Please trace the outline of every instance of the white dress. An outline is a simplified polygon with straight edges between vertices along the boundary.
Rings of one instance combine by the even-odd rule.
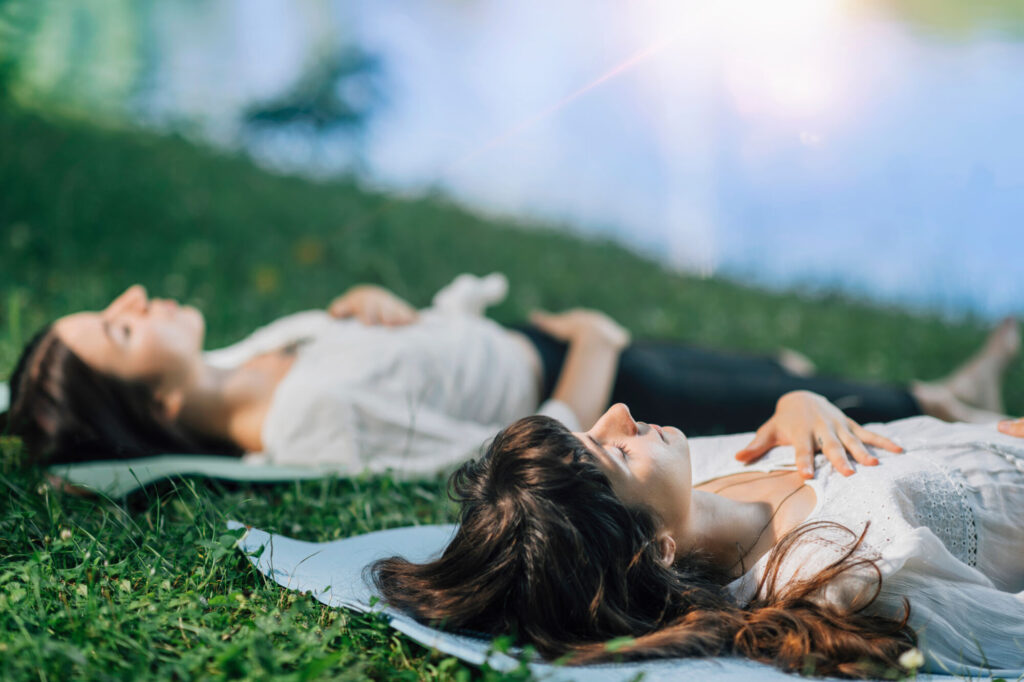
[[[276,388],[261,430],[264,452],[245,455],[245,462],[288,466],[307,466],[347,474],[391,472],[398,477],[432,476],[479,454],[483,445],[503,427],[522,417],[539,412],[572,424],[576,419],[566,404],[551,400],[538,407],[539,369],[526,337],[517,338],[493,321],[482,316],[482,310],[505,294],[487,290],[497,275],[481,279],[463,274],[435,296],[433,307],[421,311],[415,323],[398,327],[368,326],[352,319],[336,320],[322,311],[302,312],[279,319],[232,346],[205,354],[206,362],[221,367],[234,367],[257,355],[293,344],[296,359]]]
[[[881,461],[877,467],[858,466],[856,474],[847,478],[836,472],[823,456],[816,457],[817,477],[809,482],[817,494],[816,505],[806,521],[834,521],[859,534],[869,520],[863,554],[876,559],[883,578],[880,599],[870,608],[886,614],[901,614],[903,596],[910,598],[912,626],[918,632],[928,672],[1016,676],[1024,670],[1024,440],[1000,434],[993,425],[948,424],[925,416],[870,427],[900,444],[906,451],[899,455],[872,448]],[[753,466],[740,465],[730,456],[748,442],[749,434],[719,438],[693,439],[691,446],[695,484],[743,471],[793,469],[793,448],[777,448]],[[784,563],[781,574],[785,580],[812,576],[838,558],[851,539],[847,533],[827,531],[797,546]],[[832,584],[820,598],[847,605],[857,604],[873,593],[877,584],[873,573],[858,571]],[[741,603],[752,598],[767,559],[767,555],[728,587]]]

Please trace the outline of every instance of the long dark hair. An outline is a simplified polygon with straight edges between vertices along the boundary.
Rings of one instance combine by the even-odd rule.
[[[572,664],[614,659],[738,654],[791,671],[860,677],[900,668],[897,657],[915,643],[915,636],[907,624],[909,604],[900,620],[864,613],[876,595],[854,608],[841,608],[813,598],[824,586],[844,572],[861,567],[878,570],[872,561],[857,554],[864,536],[850,533],[851,542],[841,558],[812,579],[783,583],[777,578],[784,557],[814,525],[790,533],[773,550],[755,597],[748,605],[739,605],[723,587],[730,579],[704,555],[694,551],[667,567],[661,560],[656,538],[659,523],[649,510],[624,506],[584,445],[556,420],[537,416],[520,420],[497,435],[482,458],[465,464],[450,479],[450,495],[461,504],[459,530],[439,559],[418,565],[396,556],[373,563],[369,574],[387,603],[425,622],[494,635],[512,634],[551,660],[566,656]]]
[[[150,385],[143,381],[129,381],[94,370],[67,347],[49,325],[35,335],[22,352],[10,381],[11,400],[7,420],[7,430],[22,439],[34,463],[44,465],[104,459],[125,459],[167,453],[185,454],[196,453],[239,454],[241,449],[231,443],[209,439],[188,430],[165,416]]]

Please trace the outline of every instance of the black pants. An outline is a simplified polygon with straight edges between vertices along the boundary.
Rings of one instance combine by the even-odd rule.
[[[821,377],[802,377],[791,374],[773,358],[718,352],[671,342],[637,341],[626,348],[621,355],[611,401],[627,403],[635,419],[680,428],[689,435],[708,435],[753,431],[772,415],[777,398],[788,391],[807,390],[820,394],[841,408],[849,417],[861,423],[889,421],[922,414],[914,397],[904,388]],[[544,371],[543,399],[550,397],[564,362],[567,345],[534,328],[517,328],[531,340],[540,354]]]

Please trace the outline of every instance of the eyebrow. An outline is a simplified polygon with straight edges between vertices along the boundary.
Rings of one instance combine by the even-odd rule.
[[[610,457],[610,456],[606,449],[593,438],[589,433],[585,433],[586,438],[604,455]]]
[[[623,459],[611,455],[605,447],[596,441],[590,434],[585,432],[584,434],[586,437],[595,447],[612,465],[614,470],[621,472],[624,469],[629,472],[629,466]]]

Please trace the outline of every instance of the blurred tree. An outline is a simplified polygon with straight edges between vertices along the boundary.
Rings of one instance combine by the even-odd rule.
[[[309,62],[309,67],[289,90],[277,98],[250,106],[243,116],[247,124],[257,126],[269,125],[306,124],[320,133],[332,129],[361,127],[381,97],[373,79],[379,68],[379,60],[356,48],[350,48],[327,55],[314,56]]]

